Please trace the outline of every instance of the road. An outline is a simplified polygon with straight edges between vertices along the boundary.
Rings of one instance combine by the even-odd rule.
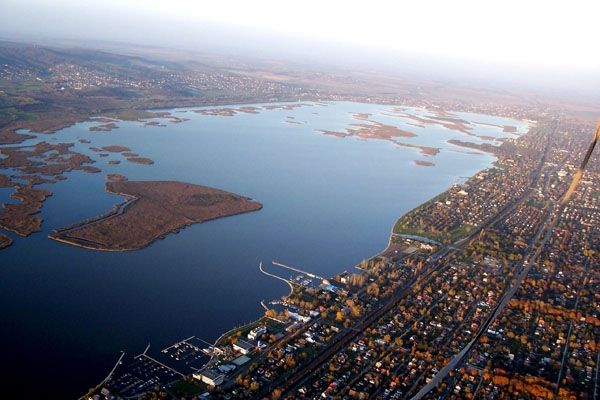
[[[265,386],[255,394],[253,398],[260,399],[272,392],[276,387],[283,390],[282,398],[303,382],[326,361],[347,345],[362,332],[369,327],[385,314],[390,311],[409,293],[415,284],[421,284],[431,277],[433,273],[444,266],[437,262],[452,252],[461,251],[462,247],[483,230],[492,226],[512,212],[520,202],[524,200],[531,192],[533,187],[539,180],[549,150],[551,137],[557,129],[558,123],[557,121],[552,128],[552,132],[548,134],[548,141],[543,155],[537,167],[531,174],[531,184],[523,194],[513,201],[507,204],[487,221],[466,237],[450,246],[444,247],[432,256],[421,274],[409,280],[405,285],[389,298],[378,308],[370,313],[351,328],[342,331],[310,361],[302,366],[290,376],[278,379]],[[493,321],[512,297],[519,287],[513,286],[505,293],[505,297],[501,300],[493,313],[488,318],[486,326]],[[455,360],[461,361],[481,335],[477,335],[458,355]],[[518,277],[519,286],[529,271],[531,264],[529,264]],[[438,373],[441,377],[436,382],[441,381],[453,367],[453,361],[445,367],[446,373],[442,376]],[[420,392],[413,398],[420,398],[424,395]],[[434,387],[430,382],[426,393]],[[544,230],[540,229],[539,234]]]
[[[422,398],[433,389],[453,370],[460,366],[464,361],[474,346],[488,329],[490,324],[497,318],[517,291],[528,274],[535,261],[539,256],[545,244],[549,239],[558,220],[562,207],[558,206],[555,214],[549,210],[536,235],[530,244],[529,248],[535,250],[527,254],[519,264],[521,271],[511,287],[506,291],[492,312],[481,326],[476,335],[466,346],[427,383],[411,400],[418,400]],[[549,146],[547,146],[538,171],[535,175],[535,179],[534,183],[538,181],[541,174],[541,170],[545,161]],[[532,189],[533,185],[521,198],[522,201]],[[493,224],[501,219],[495,218]],[[553,219],[552,215],[557,215]]]

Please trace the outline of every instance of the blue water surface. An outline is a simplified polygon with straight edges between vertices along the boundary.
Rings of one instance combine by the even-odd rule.
[[[41,140],[75,143],[74,150],[91,155],[103,173],[71,172],[65,181],[43,186],[54,193],[42,207],[43,231],[24,239],[11,234],[16,243],[0,252],[0,314],[3,320],[0,338],[6,390],[26,387],[54,398],[76,398],[106,375],[122,349],[133,355],[142,351],[149,342],[156,350],[192,334],[212,341],[223,331],[261,316],[260,300],[278,298],[288,291],[284,284],[259,273],[257,264],[275,259],[326,276],[336,274],[383,249],[396,218],[457,182],[492,164],[494,156],[474,153],[445,143],[448,139],[479,140],[434,124],[423,129],[406,124],[410,121],[384,114],[389,106],[332,101],[325,106],[315,104],[290,110],[263,110],[258,114],[238,114],[232,117],[199,115],[191,109],[171,110],[176,116],[190,119],[180,124],[161,119],[166,127],[145,126],[139,122],[119,122],[119,128],[109,132],[90,132],[88,128],[99,123],[84,122],[51,135],[41,135],[23,144],[33,144]],[[175,180],[217,187],[256,199],[265,206],[261,211],[194,225],[138,251],[117,253],[89,251],[46,239],[50,230],[104,212],[123,199],[103,191],[106,173],[120,173],[132,180]],[[352,112],[372,112],[372,119],[414,131],[419,136],[401,141],[442,148],[436,157],[424,157],[416,149],[399,147],[388,141],[325,136],[316,129],[342,130],[353,122]],[[156,162],[151,166],[128,163],[119,153],[100,159],[89,146],[123,145]],[[512,124],[522,133],[528,128],[524,122],[462,113],[459,117],[481,122]],[[476,126],[476,134],[515,137],[491,126]],[[433,161],[434,167],[418,167],[412,161],[419,159]],[[0,202],[10,201],[11,189],[0,189]],[[289,115],[303,124],[285,123]],[[122,160],[120,165],[109,165],[108,160]],[[91,145],[78,142],[80,138],[92,140]]]

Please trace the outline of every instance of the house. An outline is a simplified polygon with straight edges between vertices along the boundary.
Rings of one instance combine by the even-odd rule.
[[[288,315],[290,318],[300,322],[306,323],[306,322],[310,321],[310,317],[300,315],[300,314],[290,311],[288,311]]]
[[[217,370],[210,368],[200,372],[194,373],[192,376],[197,379],[206,384],[210,386],[217,386],[223,383],[224,379],[224,374]]]
[[[337,287],[330,284],[324,286],[324,289],[330,292],[335,294],[337,293],[339,289]]]
[[[267,332],[267,330],[266,326],[262,325],[257,327],[256,327],[249,332],[247,336],[249,340],[254,340],[261,337],[263,335]]]
[[[414,246],[410,246],[403,250],[403,252],[404,254],[411,255],[417,251],[418,251],[418,248]]]
[[[252,341],[246,341],[242,339],[239,339],[234,343],[232,345],[233,350],[245,355],[249,353],[254,350],[257,346],[256,342]]]

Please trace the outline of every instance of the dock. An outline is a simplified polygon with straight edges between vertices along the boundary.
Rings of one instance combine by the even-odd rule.
[[[286,282],[290,288],[289,296],[290,295],[293,293],[293,284],[290,280],[286,279],[274,274],[268,272],[264,270],[262,260],[259,264],[259,270],[266,275],[282,281]]]
[[[286,265],[277,261],[273,260],[272,263],[274,265],[291,270],[298,273],[308,276],[308,277],[318,279],[324,282],[328,282],[330,280],[329,279],[313,273],[299,269],[299,268]]]

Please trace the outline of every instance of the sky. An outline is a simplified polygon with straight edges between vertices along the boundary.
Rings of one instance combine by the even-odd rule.
[[[31,34],[77,38],[145,42],[187,47],[196,43],[200,46],[209,39],[220,40],[207,30],[208,26],[234,27],[242,38],[244,33],[296,37],[317,41],[359,45],[392,51],[400,51],[519,65],[564,68],[600,69],[597,23],[600,13],[600,0],[541,1],[535,0],[466,0],[438,1],[429,0],[395,1],[367,0],[360,1],[318,0],[223,0],[215,1],[171,0],[167,1],[143,0],[0,0],[0,35]]]

